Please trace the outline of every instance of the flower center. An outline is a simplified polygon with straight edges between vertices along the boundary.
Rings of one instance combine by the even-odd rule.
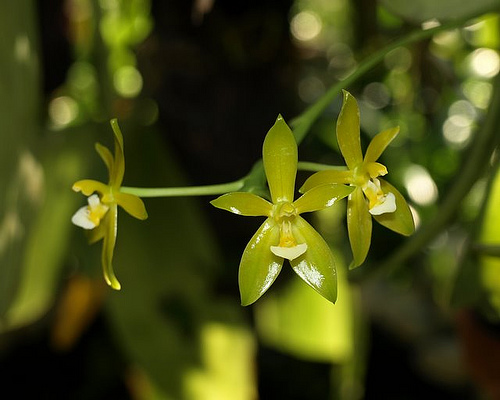
[[[275,220],[279,225],[280,229],[280,240],[278,246],[271,246],[270,248],[273,253],[278,256],[290,260],[294,259],[305,253],[307,249],[307,243],[298,244],[293,234],[293,221],[298,214],[293,203],[285,202],[276,205],[273,211],[273,216]]]

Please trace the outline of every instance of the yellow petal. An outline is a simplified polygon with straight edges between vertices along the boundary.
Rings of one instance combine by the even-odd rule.
[[[330,248],[318,232],[309,224],[302,217],[298,216],[294,221],[293,226],[293,234],[296,240],[307,244],[307,251],[298,257],[290,261],[292,267],[299,277],[320,294],[328,300],[335,303],[337,296],[337,279],[335,263]]]
[[[254,194],[245,192],[234,192],[232,193],[225,194],[210,202],[213,206],[239,215],[248,216],[271,216],[272,204],[266,200]]]
[[[131,194],[120,192],[115,192],[114,196],[116,203],[120,206],[129,214],[134,217],[138,219],[143,220],[147,219],[148,215],[144,204],[142,200],[137,196]]]
[[[104,146],[99,143],[95,143],[95,148],[98,153],[105,164],[108,170],[109,176],[109,178],[110,182],[112,178],[112,171],[114,167],[114,161],[113,156],[108,148]]]
[[[367,149],[364,159],[365,163],[371,162],[375,162],[380,156],[386,148],[398,134],[400,129],[399,127],[394,127],[379,133],[372,139]]]
[[[121,286],[114,273],[112,262],[114,250],[116,242],[117,230],[117,204],[112,204],[108,212],[108,216],[103,222],[106,228],[104,238],[102,252],[102,260],[103,272],[105,280],[109,286],[116,290],[120,290]]]
[[[348,197],[347,212],[347,221],[349,238],[354,259],[351,268],[361,265],[365,260],[369,250],[371,242],[372,226],[372,217],[369,212],[364,195],[361,188],[356,188],[352,194]]]
[[[353,175],[352,171],[325,170],[315,173],[309,177],[299,191],[302,193],[304,193],[316,186],[327,184],[348,184],[353,183]]]
[[[100,193],[102,195],[106,194],[110,191],[110,187],[101,182],[88,179],[84,179],[86,180],[81,180],[74,183],[72,189],[76,192],[82,192],[85,196],[89,196],[96,192]]]
[[[315,186],[299,198],[293,203],[298,213],[311,212],[324,209],[324,208],[329,207],[341,199],[349,195],[354,189],[354,187],[334,184],[326,184],[328,185]]]
[[[349,169],[352,170],[363,161],[360,139],[360,118],[358,105],[356,99],[348,92],[343,89],[343,103],[341,111],[338,118],[336,130],[339,147]]]
[[[239,269],[239,283],[241,298],[241,303],[243,306],[250,305],[261,297],[270,287],[277,277],[281,270],[283,262],[283,258],[277,256],[271,252],[270,247],[279,243],[280,231],[278,225],[269,217],[260,227],[251,239],[244,250]]]
[[[409,207],[405,199],[396,188],[384,180],[380,179],[381,188],[384,193],[393,193],[395,197],[396,208],[395,212],[382,214],[383,215],[374,216],[375,220],[382,225],[392,230],[397,233],[407,236],[411,235],[414,232],[415,228],[413,217]]]
[[[119,126],[116,118],[110,121],[111,126],[114,134],[114,144],[115,150],[113,167],[110,173],[110,185],[116,188],[121,186],[125,170],[125,165],[123,143],[123,136]]]
[[[277,120],[266,135],[263,146],[263,159],[264,167],[273,203],[284,202],[292,202],[294,198],[295,181],[297,169],[298,157],[297,145],[292,132],[281,116],[278,116]]]

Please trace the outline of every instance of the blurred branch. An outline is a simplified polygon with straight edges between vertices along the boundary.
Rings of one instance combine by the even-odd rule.
[[[438,211],[434,217],[427,225],[423,226],[402,246],[398,249],[383,263],[373,270],[377,275],[388,274],[403,266],[406,261],[413,256],[425,246],[448,225],[455,215],[462,201],[479,178],[484,174],[491,162],[493,154],[500,143],[500,136],[497,129],[500,125],[500,90],[500,75],[497,75],[493,84],[493,93],[488,112],[481,129],[477,132],[474,143],[464,158],[461,172],[457,173],[457,178],[439,207]]]
[[[414,30],[407,35],[394,41],[370,56],[360,63],[355,71],[343,80],[335,84],[318,100],[297,117],[292,120],[290,124],[292,128],[298,144],[305,138],[313,124],[318,118],[332,102],[342,89],[346,88],[357,80],[379,63],[383,61],[387,53],[399,47],[405,46],[428,38],[440,32],[457,28],[465,25],[469,21],[494,10],[488,9],[470,16],[442,24],[442,25],[426,30]]]

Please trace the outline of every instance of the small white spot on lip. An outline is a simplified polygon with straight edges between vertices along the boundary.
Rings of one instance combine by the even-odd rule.
[[[235,207],[231,206],[230,208],[230,212],[231,212],[235,214],[241,215],[241,213],[239,209]]]
[[[307,251],[307,243],[303,243],[292,247],[288,247],[272,246],[270,248],[272,253],[279,257],[281,257],[290,260],[290,261],[296,259]]]

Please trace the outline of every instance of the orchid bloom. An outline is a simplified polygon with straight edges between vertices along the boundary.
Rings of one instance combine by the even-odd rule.
[[[267,218],[250,240],[243,253],[239,268],[239,283],[242,306],[252,304],[264,294],[275,280],[281,270],[284,259],[288,259],[293,269],[306,283],[331,302],[335,302],[337,297],[337,284],[336,269],[330,249],[322,237],[300,214],[320,210],[333,205],[336,201],[349,195],[354,189],[344,185],[328,184],[315,187],[294,201],[294,193],[298,159],[297,145],[293,134],[282,117],[278,116],[277,120],[266,136],[263,146],[263,162],[272,202],[251,193],[243,192],[235,192],[222,195],[210,203],[216,207],[244,216],[263,216]]]
[[[356,267],[362,264],[366,258],[371,243],[372,217],[382,225],[398,233],[407,236],[414,232],[414,221],[410,210],[404,198],[395,187],[380,178],[388,173],[387,168],[376,161],[399,132],[399,127],[388,129],[376,135],[370,142],[364,157],[362,153],[360,139],[360,124],[359,109],[355,99],[348,91],[343,91],[343,105],[337,123],[337,139],[341,153],[347,165],[348,171],[330,170],[321,171],[312,175],[301,188],[301,192],[311,190],[315,187],[330,183],[348,184],[356,188],[348,197],[347,214],[348,232],[354,260],[350,267]]]
[[[108,285],[119,291],[121,286],[114,273],[112,265],[112,260],[117,234],[117,225],[118,205],[135,218],[142,220],[147,219],[147,213],[143,201],[135,195],[124,193],[120,191],[125,169],[123,146],[123,137],[116,119],[112,119],[111,124],[114,134],[114,142],[115,152],[114,157],[109,149],[96,142],[96,150],[106,165],[109,172],[109,180],[108,184],[88,179],[77,181],[72,188],[75,192],[81,192],[88,197],[88,205],[80,208],[72,217],[72,222],[76,225],[90,231],[89,240],[91,244],[103,239],[102,262],[104,277]]]

